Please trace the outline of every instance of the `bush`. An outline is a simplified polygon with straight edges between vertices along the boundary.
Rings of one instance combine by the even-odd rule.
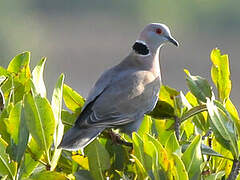
[[[30,59],[30,52],[25,52],[14,57],[7,68],[0,67],[0,175],[4,179],[46,179],[50,180],[57,179],[94,179],[99,180],[108,179],[173,179],[177,180],[194,179],[234,179],[238,176],[239,162],[239,146],[240,120],[236,109],[229,98],[231,85],[228,55],[221,55],[220,50],[214,49],[211,54],[212,67],[211,72],[212,79],[217,91],[217,96],[214,95],[213,90],[206,79],[199,76],[194,76],[186,69],[186,81],[190,91],[185,94],[162,84],[158,102],[155,109],[145,117],[138,132],[133,133],[131,138],[124,134],[120,134],[124,140],[132,143],[133,147],[115,144],[108,138],[107,133],[103,133],[84,149],[84,154],[80,152],[69,152],[56,148],[60,142],[64,132],[70,128],[79,114],[84,103],[84,99],[75,91],[64,83],[64,74],[59,77],[50,102],[46,97],[46,90],[43,79],[43,72],[46,58],[43,58],[31,72],[29,67]],[[61,108],[63,99],[68,110]]]

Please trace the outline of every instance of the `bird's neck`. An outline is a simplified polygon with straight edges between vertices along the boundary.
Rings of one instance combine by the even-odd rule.
[[[143,40],[136,40],[136,41],[132,47],[133,50],[137,55],[142,56],[148,56],[150,55],[155,56],[158,50],[158,49],[162,47],[162,45],[155,44],[147,42]]]
[[[141,41],[137,40],[134,44],[132,48],[133,50],[132,52],[134,56],[136,56],[135,62],[131,62],[136,66],[136,65],[152,72],[157,76],[160,76],[160,71],[159,58],[160,48],[162,47],[156,47],[154,51],[153,48],[150,46],[149,48],[148,44],[143,41]]]

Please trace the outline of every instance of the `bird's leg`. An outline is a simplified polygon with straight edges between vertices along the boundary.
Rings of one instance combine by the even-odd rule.
[[[132,143],[127,142],[121,139],[120,135],[114,132],[113,132],[110,128],[107,132],[108,135],[110,139],[111,139],[114,144],[118,144],[127,146],[132,148],[133,147]]]

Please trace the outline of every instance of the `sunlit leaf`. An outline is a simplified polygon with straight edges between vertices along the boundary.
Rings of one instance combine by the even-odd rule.
[[[7,145],[1,137],[0,139],[0,176],[4,176],[7,175],[12,179],[14,179],[16,175],[16,166],[10,159],[7,153],[6,152],[6,147]]]
[[[33,70],[32,75],[32,79],[37,91],[42,97],[46,97],[46,89],[43,78],[43,73],[46,60],[46,58],[42,58],[35,68]]]
[[[69,109],[74,112],[80,112],[82,107],[83,107],[85,101],[83,97],[81,96],[75,91],[70,87],[65,84],[64,83],[63,90],[63,97],[65,104],[67,107]]]
[[[206,102],[206,97],[211,98],[212,94],[211,88],[207,80],[199,76],[192,76],[189,71],[185,69],[186,70],[184,70],[187,75],[186,79],[187,83],[188,86],[193,95],[199,99],[200,101],[205,102]]]
[[[170,162],[171,160],[169,159],[167,150],[165,149],[159,141],[152,136],[151,135],[147,135],[148,140],[152,142],[155,146],[157,149],[158,155],[158,159],[159,163],[164,171],[167,172],[169,168],[171,162]]]
[[[168,120],[157,120],[156,122],[155,120],[155,125],[157,133],[158,133],[158,137],[159,141],[163,144],[165,144],[168,139],[170,136],[174,131],[173,130],[169,131],[171,130],[168,130],[168,128],[172,127],[172,126],[174,122],[172,119],[172,121]]]
[[[225,172],[223,171],[222,171],[215,173],[211,173],[210,175],[206,176],[204,176],[204,179],[207,180],[217,180],[222,179],[222,178],[225,174]]]
[[[174,107],[174,97],[179,95],[179,92],[176,90],[167,86],[162,85],[160,89],[159,99],[162,101],[164,101],[168,103],[173,107]]]
[[[174,171],[172,173],[174,177],[175,180],[188,180],[189,178],[188,179],[188,174],[185,167],[183,162],[179,156],[177,154],[173,153],[172,155],[174,162]]]
[[[131,155],[131,156],[134,160],[136,164],[138,174],[137,175],[138,178],[140,179],[144,179],[145,180],[146,179],[147,180],[149,177],[147,172],[145,168],[144,167],[144,166],[137,157],[132,154]]]
[[[145,162],[147,159],[149,162],[144,163],[147,164],[149,163],[151,165],[149,169],[151,171],[152,171],[154,179],[160,179],[160,176],[159,171],[160,167],[158,157],[158,151],[153,143],[153,142],[147,140],[147,138],[145,138],[144,143],[144,150],[146,154],[147,157],[150,157],[148,158],[149,159],[145,158]]]
[[[240,121],[238,113],[236,108],[231,101],[229,97],[226,101],[226,102],[225,106],[227,111],[228,111],[231,116],[233,121],[234,121],[236,128],[238,132],[238,135],[240,135]]]
[[[152,125],[152,120],[150,116],[146,115],[145,115],[140,127],[138,130],[138,135],[143,136],[144,134],[151,133]]]
[[[13,107],[13,104],[11,103],[9,103],[8,106],[7,105],[0,114],[0,132],[1,138],[2,138],[9,144],[11,143],[11,139],[10,141],[11,138],[10,135],[7,131],[6,121],[8,121],[9,115]]]
[[[30,178],[33,180],[68,180],[68,178],[66,177],[67,176],[61,173],[52,171],[53,172],[47,171],[42,171],[42,172],[35,174]]]
[[[190,179],[194,180],[199,178],[200,176],[201,171],[200,170],[200,166],[202,162],[201,146],[201,136],[199,135],[194,138],[194,139],[183,154],[182,159],[183,163],[184,163]]]
[[[24,102],[24,112],[26,121],[29,131],[39,146],[43,148],[44,149],[48,159],[49,164],[50,163],[49,150],[50,147],[53,139],[53,135],[55,130],[55,122],[53,113],[50,105],[47,99],[42,97],[39,95],[33,96],[33,95],[29,93],[29,94],[25,95]]]
[[[0,76],[6,76],[7,77],[9,75],[9,72],[4,68],[2,66],[0,66]],[[0,84],[2,84],[0,83]],[[0,86],[2,86],[0,85]]]
[[[218,90],[218,95],[220,99],[222,102],[226,100],[229,96],[230,95],[231,87],[230,73],[229,64],[228,55],[221,55],[221,53],[219,49],[213,49],[210,56],[213,64],[212,66],[211,73],[212,79]]]
[[[14,57],[9,64],[7,69],[9,72],[18,73],[23,72],[26,77],[29,77],[31,73],[30,74],[30,69],[29,65],[30,61],[30,52],[26,52],[22,53]]]
[[[76,154],[75,156],[73,153],[72,158],[75,162],[76,162],[82,167],[86,170],[89,170],[89,166],[88,157],[86,157],[82,155]]]
[[[57,148],[60,143],[63,136],[64,130],[64,126],[62,123],[61,117],[62,105],[63,86],[64,79],[64,75],[62,74],[61,74],[58,80],[55,88],[53,92],[52,100],[52,104],[51,104],[53,111],[55,119],[55,123],[56,127],[54,135],[54,145],[55,147],[53,156],[51,162],[51,170],[54,170],[57,165],[58,160],[60,157],[62,149],[57,149]]]
[[[174,152],[178,154],[179,152],[176,151],[180,151],[180,146],[178,141],[177,140],[175,133],[172,133],[169,137],[167,141],[166,140],[166,144],[165,146],[168,151],[172,153]]]
[[[209,114],[211,120],[210,123],[213,131],[215,135],[217,140],[226,148],[230,150],[235,158],[236,158],[240,155],[239,154],[237,143],[237,137],[233,134],[235,134],[234,126],[232,121],[226,117],[228,113],[222,105],[216,101],[215,100],[215,104],[213,102],[208,99],[207,104],[207,106]],[[219,111],[216,105],[215,105],[217,103],[218,107],[222,109],[223,110],[221,111]],[[231,118],[229,114],[228,118]],[[222,112],[223,111],[225,111],[225,114]]]

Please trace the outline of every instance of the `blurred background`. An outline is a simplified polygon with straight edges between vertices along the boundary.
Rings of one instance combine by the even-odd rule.
[[[86,98],[89,90],[102,72],[108,67],[118,63],[129,53],[132,45],[140,32],[145,25],[151,22],[159,22],[167,24],[170,28],[174,37],[179,41],[181,47],[177,48],[169,44],[162,49],[161,58],[162,79],[164,84],[186,92],[186,86],[184,68],[188,69],[194,75],[199,75],[206,78],[210,81],[210,73],[211,63],[209,57],[210,53],[213,48],[218,47],[225,53],[229,54],[233,84],[232,91],[232,100],[238,108],[240,104],[240,83],[239,79],[240,75],[240,44],[240,13],[239,9],[240,5],[240,1],[232,0],[225,1],[211,0],[184,0],[186,1],[172,0],[167,1],[159,0],[123,0],[119,1],[113,0],[50,0],[16,0],[6,1],[0,1],[0,65],[6,67],[12,57],[21,52],[26,51],[32,51],[31,67],[35,66],[42,56],[46,56],[48,58],[45,70],[45,80],[48,91],[48,97],[50,97],[54,86],[59,75],[62,71],[66,75],[65,82]]]

